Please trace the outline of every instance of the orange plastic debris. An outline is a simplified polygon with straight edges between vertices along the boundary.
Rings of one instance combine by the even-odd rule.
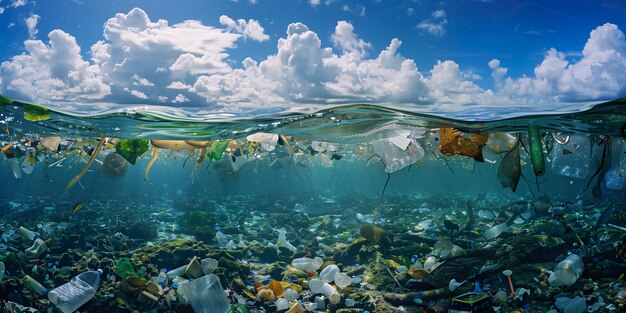
[[[439,151],[443,154],[449,156],[459,155],[471,157],[479,162],[483,162],[484,160],[482,152],[483,147],[486,145],[488,138],[488,132],[470,133],[468,138],[464,134],[458,130],[451,128],[442,128],[438,130],[439,140]]]

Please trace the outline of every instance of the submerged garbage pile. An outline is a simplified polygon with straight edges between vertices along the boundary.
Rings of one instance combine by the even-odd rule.
[[[570,203],[570,214],[553,213],[562,205],[550,197],[505,204],[508,198],[496,193],[465,195],[429,194],[401,195],[389,193],[387,204],[379,209],[379,215],[372,220],[371,207],[378,197],[355,199],[346,194],[331,198],[315,197],[303,204],[296,198],[259,199],[250,196],[228,197],[220,201],[199,197],[176,200],[164,196],[153,201],[114,199],[95,202],[75,212],[48,207],[41,210],[36,220],[29,217],[38,203],[48,203],[55,200],[32,197],[13,202],[11,212],[1,219],[2,238],[0,260],[0,295],[8,312],[21,312],[27,307],[42,312],[54,307],[63,312],[83,311],[130,312],[140,311],[175,312],[308,312],[321,311],[342,312],[445,312],[449,309],[476,312],[590,312],[624,311],[626,303],[623,276],[625,272],[626,229],[614,225],[626,223],[623,203],[596,202]],[[330,215],[308,214],[320,205],[329,209]],[[101,214],[121,205],[129,206],[114,216]],[[521,207],[532,207],[533,217],[523,220]]]
[[[62,197],[23,197],[1,204],[0,289],[3,309],[11,312],[59,310],[65,313],[78,310],[116,312],[156,311],[161,312],[308,312],[321,311],[344,312],[602,312],[626,310],[626,287],[622,283],[626,267],[626,218],[624,192],[626,153],[622,138],[577,134],[543,133],[532,124],[526,133],[466,132],[452,128],[427,129],[394,124],[370,133],[368,142],[336,143],[302,139],[280,134],[258,133],[242,138],[211,141],[92,138],[73,138],[27,134],[2,136],[3,161],[18,180],[38,167],[57,168],[70,164],[82,169],[64,187],[74,188],[95,162],[106,175],[121,177],[142,158],[149,158],[144,169],[145,184],[155,184],[149,173],[166,151],[169,156],[182,154],[193,162],[192,181],[210,164],[220,177],[231,176],[248,163],[265,161],[268,167],[311,166],[333,167],[338,162],[364,161],[380,163],[387,176],[381,194],[357,199],[348,194],[336,194],[329,198],[294,199],[287,196],[205,198],[198,196],[174,200],[165,197],[139,200],[94,196],[88,206],[78,203],[71,205]],[[466,169],[478,162],[493,163],[501,187],[515,193],[522,178],[528,183],[530,192],[539,185],[523,175],[522,168],[531,168],[535,178],[550,173],[588,181],[577,197],[531,194],[513,196],[509,193],[455,194],[440,193],[384,194],[391,173],[408,167],[461,162]],[[116,214],[97,214],[114,210]]]

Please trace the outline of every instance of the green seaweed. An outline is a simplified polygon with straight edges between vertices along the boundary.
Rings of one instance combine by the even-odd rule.
[[[48,120],[50,119],[50,113],[48,109],[44,107],[32,104],[30,104],[26,103],[25,105],[24,103],[24,119],[33,122]]]
[[[148,149],[148,140],[144,139],[122,139],[117,143],[116,148],[116,152],[131,164],[134,165],[136,162],[137,158],[141,157]]]
[[[127,258],[121,258],[116,261],[115,272],[115,274],[121,277],[121,278],[125,278],[131,276],[137,276],[141,277],[145,276],[145,268],[140,268],[137,272],[135,269],[133,265],[129,259]]]
[[[228,145],[228,141],[215,141],[208,150],[207,155],[212,161],[220,161],[224,152]]]
[[[177,220],[178,224],[183,227],[189,227],[195,229],[198,227],[206,227],[215,225],[215,218],[208,212],[200,210],[193,210],[187,212]]]

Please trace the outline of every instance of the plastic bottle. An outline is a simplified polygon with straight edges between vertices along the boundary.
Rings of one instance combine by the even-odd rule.
[[[225,313],[229,311],[230,305],[223,288],[222,287],[218,277],[214,274],[210,274],[184,284],[184,297],[189,301],[195,313]]]
[[[30,240],[34,240],[38,238],[39,236],[39,234],[28,229],[22,226],[21,225],[18,229],[18,233],[24,238]]]
[[[41,296],[43,296],[47,294],[48,293],[48,289],[44,287],[38,282],[30,276],[26,275],[22,278],[21,282],[25,285],[30,289]]]
[[[166,273],[167,276],[170,281],[176,278],[177,277],[182,276],[185,272],[187,265],[184,265],[172,270],[171,270]]]
[[[97,271],[87,271],[72,278],[69,282],[58,287],[50,291],[48,295],[49,300],[60,310],[65,313],[70,313],[75,311],[84,304],[93,298],[98,288],[100,280],[100,273]]]
[[[327,283],[329,283],[333,282],[336,274],[340,272],[340,270],[337,265],[333,264],[331,264],[327,266],[320,272],[319,276],[321,280]]]
[[[331,304],[338,304],[341,299],[341,297],[337,290],[330,285],[331,284],[326,283],[319,279],[313,279],[309,281],[309,289],[314,293],[319,293],[323,294],[327,298],[328,298]]]
[[[563,286],[570,286],[574,284],[584,271],[584,264],[581,258],[576,254],[572,254],[556,265],[552,274],[550,275],[549,280],[550,285],[554,287]]]
[[[297,268],[306,272],[312,272],[316,271],[320,268],[323,263],[323,259],[319,257],[314,258],[314,259],[303,257],[301,258],[297,258],[292,261],[291,265],[296,268]]]

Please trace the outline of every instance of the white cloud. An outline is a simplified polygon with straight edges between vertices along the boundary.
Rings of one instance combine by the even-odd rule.
[[[238,33],[242,34],[245,38],[249,38],[261,42],[269,40],[269,36],[264,33],[264,29],[257,20],[251,19],[247,21],[243,19],[239,19],[236,21],[225,15],[221,15],[219,19],[220,24],[226,26],[228,30],[233,30]]]
[[[365,11],[366,9],[364,5],[357,5],[357,7],[359,10],[359,16],[365,16]]]
[[[351,10],[348,4],[344,4],[342,7],[342,11],[347,12],[351,12]]]
[[[309,0],[309,4],[314,7],[318,6],[320,4],[320,0]]]
[[[3,14],[5,10],[5,8],[4,7],[0,7],[0,14]]]
[[[446,17],[446,12],[443,10],[436,10],[431,13],[431,17],[422,21],[417,26],[418,29],[424,30],[433,35],[438,37],[442,37],[446,32],[445,25],[447,25],[448,21]]]
[[[25,48],[25,53],[15,56],[9,61],[2,62],[0,69],[0,76],[2,80],[0,84],[0,92],[6,95],[8,91],[14,97],[45,103],[54,102],[89,102],[100,99],[111,93],[110,87],[103,82],[99,67],[83,60],[78,46],[74,37],[60,30],[54,30],[48,34],[48,45],[39,40],[28,40],[24,42]]]
[[[140,86],[151,87],[156,85],[145,78],[141,77],[136,74],[131,77],[131,78],[133,81],[133,83],[132,84],[136,86]]]
[[[582,52],[582,58],[575,62],[570,62],[563,53],[553,48],[547,51],[542,62],[534,69],[534,77],[508,78],[503,79],[507,72],[506,68],[502,68],[499,61],[493,60],[489,63],[499,93],[506,95],[524,96],[532,98],[549,97],[556,97],[558,101],[576,101],[605,100],[623,96],[626,91],[626,41],[624,35],[616,25],[607,23],[593,30]]]
[[[249,3],[252,5],[256,5],[258,2],[258,0],[249,0]]]
[[[117,14],[104,24],[103,38],[90,46],[89,59],[85,60],[74,37],[60,30],[50,31],[47,42],[32,39],[24,41],[24,52],[0,64],[0,94],[19,99],[49,105],[63,105],[65,109],[70,104],[100,105],[104,103],[129,104],[184,104],[190,102],[205,106],[207,111],[218,110],[236,112],[269,107],[297,108],[359,102],[392,105],[409,109],[423,104],[438,109],[460,109],[467,105],[500,106],[556,105],[565,101],[589,101],[614,98],[626,94],[626,41],[623,33],[615,25],[605,24],[592,31],[580,57],[574,57],[554,49],[547,50],[543,59],[529,76],[510,77],[507,68],[496,58],[488,63],[496,87],[492,90],[478,86],[480,69],[469,70],[452,60],[439,60],[430,68],[418,69],[415,61],[400,54],[402,42],[394,37],[382,51],[372,51],[372,46],[359,36],[351,23],[339,20],[331,37],[333,47],[323,46],[318,34],[301,23],[289,24],[285,33],[277,42],[275,52],[257,60],[247,57],[238,65],[227,58],[238,40],[252,36],[246,29],[253,25],[252,20],[235,20],[225,17],[220,20],[221,28],[204,25],[198,21],[185,21],[171,26],[166,20],[152,21],[142,9],[134,9],[125,14]],[[445,20],[445,11],[434,11],[430,19]]]
[[[357,36],[354,32],[354,28],[353,25],[345,21],[339,21],[336,26],[335,31],[331,36],[331,40],[335,46],[339,47],[344,51],[350,53],[355,53],[361,57],[365,55],[366,49],[371,48],[371,44],[366,42],[361,39],[357,38]]]
[[[29,39],[34,39],[35,37],[38,33],[37,25],[41,17],[39,15],[31,13],[29,17],[25,19],[25,23],[27,26],[29,35]]]
[[[190,100],[185,96],[181,94],[177,94],[175,98],[172,102],[173,103],[180,103],[189,102]]]
[[[15,24],[16,23],[12,22],[10,23],[9,23],[7,28],[11,28],[15,26]]]
[[[148,96],[144,93],[140,91],[136,90],[132,90],[128,88],[124,88],[123,90],[138,98],[143,99],[148,99]]]
[[[190,89],[191,87],[192,86],[182,83],[184,82],[179,81],[175,81],[171,83],[165,88],[173,89],[184,90]]]
[[[10,5],[11,8],[17,8],[23,6],[24,6],[28,3],[27,2],[26,0],[13,0],[11,4]]]

